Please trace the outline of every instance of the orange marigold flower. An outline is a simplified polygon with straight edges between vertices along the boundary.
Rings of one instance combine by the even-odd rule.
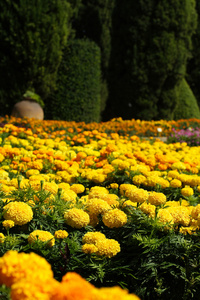
[[[94,300],[92,292],[95,288],[92,284],[88,282],[78,274],[74,272],[69,272],[64,276],[63,277],[61,283],[55,288],[50,300]]]
[[[96,289],[93,291],[94,297],[95,300],[105,300],[109,299],[110,300],[140,300],[140,298],[134,294],[130,294],[129,295],[128,290],[122,289],[122,288],[118,286],[113,286],[115,287],[104,287]]]
[[[18,281],[11,286],[11,299],[14,300],[49,300],[53,293],[55,289],[60,283],[53,278],[49,277],[51,278],[47,278],[38,280],[38,278],[25,278]]]
[[[4,284],[9,287],[15,283],[23,279],[32,278],[30,279],[36,278],[39,282],[46,278],[53,278],[53,273],[51,269],[51,265],[42,257],[32,252],[28,254],[24,253],[19,253],[13,250],[9,250],[0,259],[0,284]]]

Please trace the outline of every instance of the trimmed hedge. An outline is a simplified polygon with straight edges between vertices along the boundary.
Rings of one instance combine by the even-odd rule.
[[[12,106],[17,102],[21,100],[24,93],[27,89],[33,90],[44,99],[54,85],[56,80],[56,73],[62,57],[62,48],[65,46],[70,29],[69,20],[71,13],[70,4],[65,0],[17,0],[13,1],[7,0],[0,0],[0,54],[0,94],[1,114],[11,113]]]
[[[197,101],[190,87],[185,79],[183,79],[180,84],[179,91],[179,101],[174,113],[174,120],[184,119],[188,119],[195,118],[200,119],[200,111],[198,106]]]
[[[64,49],[62,61],[58,70],[57,83],[56,91],[49,97],[49,106],[52,112],[45,112],[45,118],[60,120],[74,121],[79,122],[83,121],[87,123],[92,122],[100,122],[100,88],[101,82],[100,59],[101,59],[100,48],[92,41],[81,39],[69,41],[68,46]]]

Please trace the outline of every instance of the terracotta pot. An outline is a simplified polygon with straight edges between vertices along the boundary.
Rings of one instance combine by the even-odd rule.
[[[11,115],[17,118],[24,118],[24,117],[28,118],[32,118],[40,120],[43,120],[44,118],[44,114],[43,109],[36,101],[32,100],[23,100],[21,101],[16,103],[13,108]]]

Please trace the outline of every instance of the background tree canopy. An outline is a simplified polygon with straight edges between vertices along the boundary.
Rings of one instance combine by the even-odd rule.
[[[0,72],[1,76],[0,91],[1,114],[9,114],[14,103],[18,101],[27,89],[32,89],[41,96],[45,103],[45,119],[60,119],[59,107],[70,107],[71,113],[62,111],[62,118],[66,120],[74,119],[73,103],[73,99],[77,99],[77,90],[81,81],[86,83],[81,87],[86,90],[79,103],[87,102],[87,94],[95,95],[91,105],[96,105],[95,112],[86,109],[87,105],[82,105],[85,109],[82,114],[83,121],[89,120],[104,121],[118,117],[125,119],[139,118],[144,120],[183,118],[184,116],[200,118],[198,103],[200,102],[200,92],[198,83],[200,74],[199,67],[199,21],[200,5],[194,0],[163,0],[159,1],[151,0],[126,1],[112,0],[35,0],[29,1],[21,0],[2,0],[0,4],[0,38],[1,44],[0,55]],[[72,61],[70,55],[74,55],[74,51],[67,51],[68,44],[80,39],[94,42],[100,50],[100,76],[96,60],[90,60],[90,70],[98,69],[94,75],[96,81],[95,86],[100,88],[94,88],[93,82],[84,76],[88,71],[82,73],[82,79],[73,72],[73,84],[69,84],[72,69],[66,67],[66,63]],[[88,48],[84,46],[79,53],[80,57],[79,61],[80,69],[88,69],[83,58],[88,56]],[[61,90],[66,92],[66,97],[60,97]],[[75,112],[77,105],[77,100],[74,104]],[[59,69],[63,71],[57,75]],[[183,113],[187,109],[188,114]]]

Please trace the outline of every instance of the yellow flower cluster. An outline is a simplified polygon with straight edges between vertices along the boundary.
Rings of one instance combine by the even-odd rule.
[[[116,254],[120,252],[120,245],[117,241],[113,239],[109,239],[105,237],[105,235],[100,232],[88,232],[83,236],[82,241],[83,242],[82,251],[87,254],[95,254],[99,256],[105,256],[109,258],[110,258],[116,255]]]

